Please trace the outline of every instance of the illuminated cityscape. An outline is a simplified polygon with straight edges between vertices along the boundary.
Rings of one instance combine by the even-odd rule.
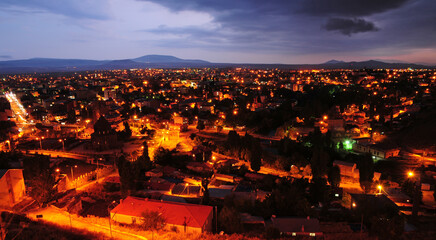
[[[282,2],[274,0],[269,3],[259,1],[156,1],[111,0],[107,1],[65,1],[64,6],[54,1],[0,2],[0,27],[6,34],[0,42],[5,48],[0,50],[0,211],[0,239],[217,239],[434,239],[436,226],[436,87],[435,28],[421,22],[434,17],[435,4],[429,0],[347,2],[340,0]],[[410,22],[405,23],[396,15],[410,12]],[[137,52],[156,52],[161,54],[136,56]],[[149,49],[134,47],[139,41]],[[8,19],[10,26],[3,23],[1,19]],[[33,33],[34,40],[25,40]]]

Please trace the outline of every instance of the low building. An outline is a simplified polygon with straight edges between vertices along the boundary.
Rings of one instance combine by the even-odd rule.
[[[369,215],[374,215],[378,214],[382,215],[386,215],[386,217],[390,217],[397,214],[399,210],[398,206],[389,198],[383,194],[350,194],[351,198],[351,204],[350,209],[357,211],[363,211]]]
[[[279,230],[282,235],[289,236],[305,236],[316,237],[324,235],[320,228],[320,224],[318,219],[312,219],[308,217],[306,218],[300,218],[286,217],[276,218],[274,215],[271,219],[272,225],[275,228]]]
[[[333,162],[334,167],[335,166],[337,166],[339,167],[341,176],[347,177],[353,179],[358,179],[359,177],[359,172],[355,163],[351,163],[337,160]]]
[[[22,200],[26,196],[25,189],[24,180],[23,176],[22,169],[0,169],[0,207],[9,209]]]
[[[359,170],[356,164],[354,163],[346,162],[337,160],[333,162],[334,167],[335,166],[338,166],[340,170],[340,173],[343,178],[347,180],[355,181],[359,181],[359,175],[360,177]],[[373,181],[379,181],[381,176],[381,173],[377,172],[374,172]]]
[[[199,233],[208,231],[208,232],[212,231],[213,223],[213,207],[201,205],[174,202],[170,202],[132,197],[128,197],[110,211],[111,218],[115,221],[126,224],[140,224],[143,213],[149,211],[157,212],[161,214],[165,220],[167,227],[175,227],[182,232],[195,232]]]
[[[362,144],[354,144],[353,146],[353,150],[357,152],[364,153],[369,153],[373,156],[379,158],[386,159],[390,157],[395,157],[399,155],[400,150],[401,149],[397,147],[393,147],[381,144],[374,144],[370,145]]]

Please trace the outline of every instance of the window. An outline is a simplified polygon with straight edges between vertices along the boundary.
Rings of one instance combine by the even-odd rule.
[[[313,237],[316,236],[316,235],[317,234],[313,233],[308,234]]]
[[[293,231],[292,236],[296,236],[296,233],[294,232]]]

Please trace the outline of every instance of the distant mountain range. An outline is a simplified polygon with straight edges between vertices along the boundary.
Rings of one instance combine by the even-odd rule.
[[[112,60],[94,60],[72,59],[36,58],[21,60],[0,61],[0,73],[21,73],[44,72],[79,71],[92,70],[104,70],[121,69],[144,68],[191,68],[214,67],[241,67],[264,68],[297,69],[348,69],[379,68],[388,69],[411,68],[419,69],[422,68],[436,68],[428,66],[410,63],[391,63],[373,60],[357,62],[347,62],[335,60],[331,60],[321,64],[262,64],[218,63],[213,63],[202,60],[195,60],[183,59],[167,55],[146,55],[135,59]]]

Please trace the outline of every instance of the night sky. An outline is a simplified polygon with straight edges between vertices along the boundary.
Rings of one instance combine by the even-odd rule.
[[[22,59],[37,57],[94,59],[118,59],[133,58],[148,54],[165,54],[187,59],[201,59],[214,62],[253,63],[320,63],[333,59],[349,61],[374,59],[381,60],[436,64],[436,0],[234,0],[0,0],[0,60]]]

